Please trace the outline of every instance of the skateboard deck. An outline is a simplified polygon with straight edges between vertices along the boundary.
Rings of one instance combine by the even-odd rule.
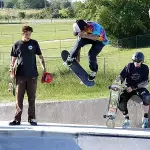
[[[122,89],[121,85],[121,81],[118,81],[118,83],[114,82],[116,83],[113,83],[110,87],[109,85],[110,94],[108,106],[106,115],[104,115],[104,118],[108,119],[106,121],[106,123],[107,127],[114,128],[115,126],[115,121],[118,107],[118,103],[120,98],[120,96]]]
[[[73,72],[82,82],[83,84],[90,87],[95,85],[95,82],[93,81],[89,81],[88,78],[88,74],[79,63],[75,60],[73,61],[71,66],[68,66]],[[64,50],[63,50],[61,54],[62,60],[65,62],[70,54],[69,53],[68,51]]]
[[[9,87],[8,90],[10,93],[11,91],[14,97],[16,94],[15,81],[15,79],[11,79],[9,83]]]

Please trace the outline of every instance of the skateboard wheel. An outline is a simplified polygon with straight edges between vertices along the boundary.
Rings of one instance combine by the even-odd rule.
[[[12,83],[9,83],[9,86],[12,86]]]
[[[84,84],[81,80],[80,84],[83,85]]]
[[[111,86],[108,86],[108,89],[111,89]]]
[[[107,116],[108,115],[103,115],[103,118],[106,118]]]
[[[108,118],[106,122],[106,126],[109,128],[114,128],[115,126],[115,119],[112,119]]]

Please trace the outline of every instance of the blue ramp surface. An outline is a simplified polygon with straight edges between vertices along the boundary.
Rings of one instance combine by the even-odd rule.
[[[56,124],[40,124],[37,126],[31,126],[27,123],[23,123],[19,126],[9,126],[7,122],[0,122],[0,150],[111,150],[150,150],[150,129],[145,130],[141,129],[120,129],[122,128],[109,129],[105,127],[98,126],[78,125]]]

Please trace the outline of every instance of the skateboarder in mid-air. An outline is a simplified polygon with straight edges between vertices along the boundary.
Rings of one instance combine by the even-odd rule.
[[[78,53],[81,48],[82,47],[88,44],[90,44],[92,45],[88,53],[89,63],[89,67],[91,71],[88,78],[89,81],[93,81],[96,76],[96,74],[98,70],[98,66],[96,57],[101,51],[106,44],[108,44],[108,39],[107,39],[105,31],[103,27],[99,24],[95,22],[87,22],[83,20],[76,20],[76,23],[73,24],[74,34],[76,36],[78,36],[77,40],[73,48],[70,52],[70,56],[66,61],[66,65],[71,66],[73,60],[76,59],[77,59]]]
[[[125,80],[125,86],[126,86],[125,90],[121,93],[119,102],[118,107],[123,114],[125,118],[125,120],[123,124],[123,128],[127,128],[130,127],[130,120],[129,118],[127,104],[129,99],[134,95],[138,95],[141,99],[143,102],[144,113],[144,117],[142,120],[142,128],[148,128],[148,113],[150,101],[150,95],[148,90],[147,90],[149,74],[149,69],[147,65],[142,63],[144,62],[144,54],[141,52],[136,52],[132,57],[133,62],[128,64],[124,68],[121,72],[119,77],[123,83]]]

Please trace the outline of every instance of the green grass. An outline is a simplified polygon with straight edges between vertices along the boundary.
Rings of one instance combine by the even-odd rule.
[[[80,85],[80,81],[78,79],[72,72],[62,65],[62,60],[58,59],[54,60],[48,60],[46,64],[47,64],[47,70],[53,74],[54,78],[53,82],[50,84],[44,84],[40,83],[41,71],[39,65],[39,72],[40,72],[38,88],[37,93],[37,99],[40,100],[44,100],[42,99],[49,100],[47,99],[56,100],[64,100],[83,99],[95,98],[102,97],[106,97],[107,87],[107,83],[111,81],[108,80],[111,80],[115,77],[111,77],[112,79],[105,77],[104,73],[102,72],[99,73],[97,78],[96,81],[96,86],[91,88]],[[9,75],[7,71],[8,68],[1,68],[3,72],[0,75],[0,82],[1,82],[0,86],[1,90],[0,95],[0,100],[3,101],[8,101],[14,99],[11,94],[12,93],[8,93],[7,89],[8,87]],[[81,64],[88,70],[87,58],[85,57],[86,58],[82,58],[82,60]],[[5,73],[5,77],[3,76]],[[102,70],[102,66],[101,69],[99,70]],[[101,62],[101,60],[98,61]]]
[[[59,58],[47,58],[46,61],[47,70],[53,74],[54,78],[53,82],[50,84],[44,84],[40,83],[41,72],[40,65],[38,65],[39,70],[40,74],[38,83],[37,95],[37,99],[40,100],[65,100],[86,99],[107,97],[109,96],[109,92],[107,88],[110,85],[121,70],[131,59],[130,59],[132,55],[136,50],[132,50],[118,51],[117,49],[110,47],[106,47],[103,51],[101,55],[98,59],[99,68],[99,72],[96,79],[96,84],[95,86],[90,88],[83,85],[80,85],[80,82],[76,76],[70,71],[62,65],[62,60]],[[1,81],[0,88],[1,88],[0,99],[2,101],[6,100],[7,101],[13,100],[14,99],[11,94],[7,92],[9,75],[6,68],[1,68],[3,72],[2,72],[0,77]],[[81,63],[84,68],[89,72],[87,57],[82,57],[81,59]],[[148,49],[143,49],[144,54],[148,54]],[[146,61],[149,66],[150,63],[148,57],[146,57],[148,61]],[[104,70],[104,57],[105,59],[105,73]]]
[[[64,22],[60,23],[44,24],[27,24],[33,27],[34,32],[32,34],[32,38],[37,40],[39,41],[43,41],[59,39],[74,38],[72,28],[72,23],[63,23]],[[18,25],[0,25],[0,45],[3,46],[9,45],[13,43],[21,38],[21,27],[25,24],[20,24]]]
[[[41,73],[41,69],[39,63],[38,64],[39,74],[40,72],[38,83],[37,96],[37,100],[56,100],[60,101],[65,100],[91,99],[93,98],[109,97],[109,91],[107,88],[112,82],[126,64],[131,61],[131,57],[134,52],[139,51],[138,49],[128,50],[119,50],[116,48],[110,46],[106,46],[103,50],[98,57],[99,71],[95,81],[96,81],[96,85],[90,88],[80,84],[80,82],[76,76],[72,72],[62,65],[62,61],[60,58],[60,54],[63,49],[67,49],[70,50],[73,45],[75,41],[58,41],[52,42],[40,43],[41,48],[44,56],[45,56],[47,70],[53,74],[54,78],[53,82],[50,84],[44,84],[40,83]],[[11,48],[11,44],[7,46],[4,42],[3,45],[0,45],[0,66],[1,64],[0,71],[0,86],[1,90],[0,95],[0,101],[11,101],[16,99],[6,90],[8,89],[9,75],[8,71],[9,65],[9,55]],[[89,46],[87,46],[82,49],[81,54],[82,58],[81,59],[81,65],[89,72],[88,62],[88,58],[87,57]],[[51,30],[48,25],[40,25],[38,24],[36,29],[39,37],[34,38],[39,40],[39,38],[43,33],[40,29],[47,30]],[[145,54],[145,62],[150,66],[150,55],[149,48],[139,50]],[[4,28],[8,28],[11,33],[14,27],[14,32],[18,32],[15,25],[13,26],[7,26]],[[61,36],[61,39],[68,38],[66,33],[66,35]],[[72,36],[72,31],[70,30],[67,34]],[[55,26],[59,26],[58,29],[62,28],[61,26],[56,24]],[[68,24],[64,28],[69,29]],[[3,30],[8,33],[7,29]],[[49,32],[45,33],[46,37]],[[7,43],[8,42],[12,43],[8,39]]]

